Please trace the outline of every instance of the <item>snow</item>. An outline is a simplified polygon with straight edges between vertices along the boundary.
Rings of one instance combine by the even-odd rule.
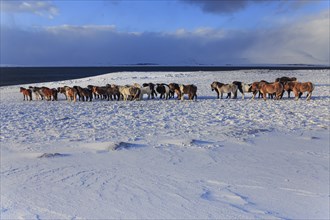
[[[51,87],[81,85],[128,84],[150,82],[195,84],[198,88],[198,101],[163,100],[121,101],[101,101],[68,103],[61,94],[59,101],[23,101],[23,96],[19,92],[19,86],[0,87],[1,133],[1,219],[254,219],[329,219],[329,125],[330,75],[329,70],[269,70],[265,69],[215,72],[159,72],[155,73],[137,72],[114,73],[74,80],[35,84]],[[311,101],[307,102],[304,97],[298,101],[285,97],[281,100],[251,100],[251,93],[244,99],[217,100],[215,92],[211,92],[210,85],[214,80],[227,83],[234,81],[254,82],[262,79],[270,81],[282,76],[297,77],[299,81],[311,81],[316,85]]]

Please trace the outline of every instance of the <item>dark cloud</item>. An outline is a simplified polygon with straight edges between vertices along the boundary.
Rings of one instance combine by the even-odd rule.
[[[329,27],[329,12],[325,11],[318,16],[302,20],[298,22],[276,28],[260,30],[246,30],[242,31],[205,28],[189,31],[183,29],[170,33],[162,33],[150,32],[136,33],[120,32],[113,26],[71,26],[67,25],[45,28],[35,28],[27,30],[16,29],[8,27],[1,27],[1,39],[0,43],[1,59],[1,64],[49,66],[114,65],[145,63],[155,63],[165,65],[195,65],[199,64],[212,65],[237,64],[281,64],[294,63],[317,64],[329,64],[329,29],[324,27]]]
[[[188,4],[195,5],[202,8],[202,10],[209,13],[222,14],[231,14],[239,11],[242,10],[247,7],[251,4],[276,4],[278,8],[277,11],[281,11],[282,12],[286,11],[290,9],[297,9],[308,4],[315,3],[323,0],[285,0],[279,1],[259,0],[180,0]]]
[[[183,2],[201,7],[203,11],[213,13],[225,14],[229,13],[234,13],[241,10],[245,8],[251,3],[262,3],[267,1],[265,0],[182,0]]]

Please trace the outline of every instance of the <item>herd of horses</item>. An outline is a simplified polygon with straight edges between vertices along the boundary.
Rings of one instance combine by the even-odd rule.
[[[159,95],[159,99],[167,99],[174,98],[176,94],[178,100],[184,100],[184,95],[188,95],[188,100],[197,100],[197,86],[192,84],[187,85],[174,83],[167,84],[163,83],[145,83],[141,85],[136,83],[136,84],[120,86],[122,85],[109,84],[102,86],[89,85],[85,88],[78,86],[68,87],[70,86],[65,86],[56,88],[40,87],[32,87],[26,88],[20,87],[20,91],[23,95],[23,100],[32,100],[32,93],[37,100],[50,100],[54,101],[58,100],[58,94],[63,94],[68,101],[92,101],[93,99],[114,100],[142,100],[144,95],[148,95],[148,99],[153,99]],[[216,81],[211,84],[211,90],[217,92],[217,98],[223,98],[223,94],[227,94],[226,98],[237,98],[238,90],[242,95],[242,99],[244,99],[246,93],[252,93],[252,100],[259,93],[258,98],[262,97],[265,101],[267,98],[281,99],[286,91],[289,99],[292,91],[297,101],[301,97],[303,93],[307,92],[307,96],[306,100],[310,100],[315,86],[310,82],[298,82],[295,77],[284,77],[278,78],[273,82],[268,82],[264,80],[259,81],[248,84],[239,81],[235,81],[229,84],[226,84]]]

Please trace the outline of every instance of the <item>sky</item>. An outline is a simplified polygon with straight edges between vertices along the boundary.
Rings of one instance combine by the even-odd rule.
[[[110,0],[71,1],[67,0],[53,1],[31,1],[1,0],[1,36],[0,41],[1,65],[26,66],[96,66],[129,65],[144,63],[163,65],[250,65],[273,64],[297,64],[330,65],[329,32],[330,20],[329,16],[330,4],[328,0],[230,0],[149,0],[145,1],[135,0],[130,1]]]

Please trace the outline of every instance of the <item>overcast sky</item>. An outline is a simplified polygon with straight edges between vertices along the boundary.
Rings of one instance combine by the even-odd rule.
[[[29,1],[1,0],[1,6],[1,50],[1,65],[38,66],[96,66],[123,65],[141,63],[153,63],[163,65],[223,65],[230,64],[234,65],[273,64],[321,64],[330,65],[329,56],[329,28],[330,24],[329,11],[329,0],[284,0],[280,1],[254,0],[199,0],[139,1],[135,0],[129,1],[97,1],[93,0],[89,1]]]

